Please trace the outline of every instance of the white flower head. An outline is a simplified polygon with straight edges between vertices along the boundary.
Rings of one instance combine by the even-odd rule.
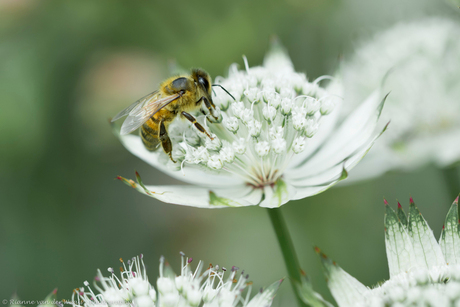
[[[433,18],[410,23],[401,23],[377,35],[358,49],[355,54],[342,68],[344,84],[344,111],[354,108],[357,100],[368,94],[385,79],[384,88],[391,92],[382,115],[385,120],[391,120],[391,128],[379,141],[376,146],[353,173],[350,178],[358,180],[378,176],[390,170],[410,170],[431,163],[443,168],[460,161],[460,147],[457,142],[460,138],[460,122],[457,117],[460,112],[460,46],[460,23],[447,19]]]
[[[316,250],[320,255],[331,292],[339,307],[408,306],[460,306],[460,226],[458,218],[458,196],[447,214],[439,242],[435,238],[432,232],[411,197],[409,212],[407,216],[399,203],[397,211],[393,210],[385,199],[386,212],[385,217],[385,243],[391,279],[373,288],[366,287],[323,254],[317,247]],[[301,290],[305,301],[312,304],[320,302],[328,306],[333,306],[326,302],[312,290],[311,285],[306,280]]]
[[[75,289],[72,298],[72,306],[114,306],[130,306],[153,307],[157,299],[157,295],[155,290],[149,282],[145,268],[142,255],[131,259],[126,263],[120,258],[122,265],[120,268],[120,275],[118,276],[113,268],[108,268],[109,277],[104,276],[99,269],[95,278],[93,287],[91,287],[88,281],[84,281],[84,287]]]
[[[93,288],[86,280],[83,287],[76,289],[73,294],[71,303],[73,307],[83,306],[87,307],[114,306],[137,307],[164,307],[191,306],[195,307],[202,306],[269,307],[282,280],[276,282],[251,298],[251,284],[249,276],[235,266],[228,270],[223,267],[210,265],[203,273],[203,262],[199,261],[195,271],[191,269],[192,258],[185,257],[181,252],[182,257],[180,274],[176,275],[170,266],[165,261],[163,256],[160,260],[159,276],[156,283],[156,288],[149,282],[141,255],[130,260],[127,265],[121,260],[123,265],[120,269],[120,276],[116,275],[113,269],[109,268],[110,277],[104,277],[99,269]]]
[[[295,72],[291,61],[281,46],[275,44],[266,57],[263,66],[250,67],[245,57],[243,70],[238,70],[236,65],[231,65],[227,78],[217,76],[216,81],[233,96],[235,100],[221,88],[216,87],[213,96],[222,105],[222,101],[230,101],[222,109],[222,122],[209,122],[202,116],[197,118],[212,137],[212,141],[194,128],[192,136],[194,140],[188,141],[186,131],[191,130],[189,122],[174,121],[169,127],[173,150],[180,146],[181,150],[173,153],[179,167],[167,168],[169,158],[161,150],[150,152],[143,146],[140,137],[133,135],[119,136],[122,142],[132,153],[171,176],[191,184],[172,186],[143,186],[139,176],[137,183],[118,177],[141,192],[165,202],[205,208],[235,207],[256,205],[272,208],[281,206],[292,199],[300,199],[320,193],[346,177],[348,172],[365,155],[377,137],[375,130],[383,103],[383,94],[377,90],[345,120],[338,124],[341,104],[340,79],[324,76],[309,82],[305,74]],[[323,82],[329,86],[322,88]]]

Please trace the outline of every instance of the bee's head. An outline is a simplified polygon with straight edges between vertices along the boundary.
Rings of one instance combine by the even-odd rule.
[[[199,88],[206,94],[208,99],[212,101],[211,98],[212,89],[211,88],[211,78],[209,74],[205,71],[201,69],[193,69],[192,72],[192,77],[196,83]]]

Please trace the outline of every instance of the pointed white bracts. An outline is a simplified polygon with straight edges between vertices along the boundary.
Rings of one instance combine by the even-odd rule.
[[[385,242],[390,274],[389,280],[374,288],[369,288],[365,286],[343,270],[322,253],[317,247],[316,251],[320,256],[328,281],[328,285],[339,307],[354,307],[367,306],[371,307],[398,306],[435,306],[444,307],[460,305],[460,228],[458,217],[458,197],[453,203],[447,215],[438,244],[432,232],[411,197],[408,217],[404,212],[399,202],[397,212],[390,208],[385,199]],[[316,294],[312,289],[309,283],[305,281],[301,289],[306,302],[316,306],[331,306]]]

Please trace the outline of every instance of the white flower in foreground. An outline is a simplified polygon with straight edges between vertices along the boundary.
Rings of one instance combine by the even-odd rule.
[[[338,266],[317,249],[320,254],[327,278],[329,288],[339,307],[352,307],[367,306],[371,307],[398,306],[434,306],[438,307],[451,306],[460,306],[460,226],[458,218],[458,196],[447,214],[439,242],[437,242],[432,231],[411,198],[408,217],[404,212],[400,203],[396,212],[385,203],[386,210],[385,221],[385,242],[390,274],[389,280],[373,288],[366,287]],[[315,306],[332,306],[312,290],[311,285],[306,281],[302,288],[305,300]]]
[[[418,22],[399,24],[388,30],[375,36],[371,41],[361,47],[350,61],[342,67],[344,86],[345,108],[355,108],[357,100],[369,94],[374,88],[382,83],[382,79],[385,75],[384,89],[391,92],[385,106],[382,116],[385,121],[391,119],[391,129],[383,135],[374,148],[351,174],[350,179],[364,179],[380,175],[390,170],[411,170],[429,163],[434,163],[443,169],[460,160],[460,123],[459,118],[460,108],[460,23],[439,18],[423,20]]]
[[[132,153],[167,174],[192,185],[160,186],[144,186],[137,173],[138,182],[117,177],[141,192],[168,203],[206,208],[234,207],[255,205],[272,208],[281,206],[290,200],[300,199],[320,193],[347,176],[347,172],[366,154],[376,138],[374,130],[383,104],[383,95],[378,91],[374,93],[337,127],[337,122],[341,101],[338,83],[333,80],[327,89],[319,86],[320,81],[331,77],[323,76],[310,83],[304,74],[295,72],[289,58],[280,46],[275,46],[265,59],[264,65],[250,68],[245,60],[246,70],[238,70],[236,64],[232,65],[227,78],[218,77],[215,81],[227,89],[236,100],[219,88],[215,87],[214,102],[221,111],[221,120],[209,124],[203,115],[197,118],[215,138],[212,142],[188,123],[176,121],[168,128],[173,145],[173,158],[178,162],[173,164],[161,149],[152,153],[145,149],[139,136],[133,135],[120,136],[123,145]]]
[[[210,265],[203,273],[203,264],[200,260],[194,272],[190,267],[193,258],[186,258],[182,252],[182,265],[180,275],[175,274],[163,257],[160,260],[160,275],[157,280],[156,290],[149,281],[142,256],[132,258],[126,264],[121,258],[122,266],[118,277],[113,268],[107,269],[111,275],[105,278],[99,269],[92,288],[86,280],[84,286],[75,290],[70,303],[73,307],[110,306],[143,307],[235,307],[239,306],[252,307],[269,307],[282,280],[276,282],[265,289],[261,289],[251,300],[250,296],[252,283],[248,281],[249,276],[239,272],[239,268],[233,267],[229,270]],[[248,290],[246,295],[242,295],[246,287]]]

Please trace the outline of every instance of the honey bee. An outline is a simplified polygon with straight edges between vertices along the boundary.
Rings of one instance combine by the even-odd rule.
[[[117,114],[111,121],[113,122],[127,115],[128,116],[123,123],[121,128],[120,135],[126,135],[141,127],[140,134],[143,143],[147,150],[154,151],[161,145],[165,153],[168,154],[171,160],[176,163],[172,156],[172,143],[168,134],[168,127],[173,120],[178,116],[189,121],[202,133],[213,140],[211,136],[190,112],[198,111],[204,105],[209,111],[210,115],[217,120],[216,109],[211,97],[212,90],[212,86],[219,86],[234,99],[232,95],[221,86],[217,84],[211,84],[211,77],[207,72],[201,69],[192,69],[191,74],[182,76],[169,78],[161,83],[159,89],[138,100]],[[202,114],[206,114],[202,109]]]

